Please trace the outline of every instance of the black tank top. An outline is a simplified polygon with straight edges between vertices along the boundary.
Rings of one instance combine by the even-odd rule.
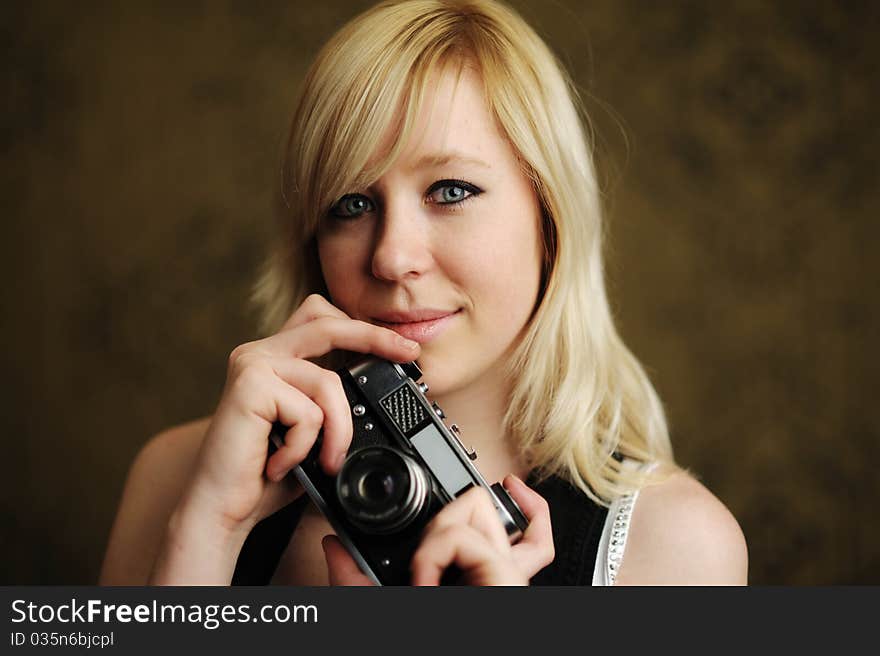
[[[531,585],[591,585],[596,557],[608,510],[594,502],[579,489],[559,477],[551,477],[539,483],[531,475],[526,482],[547,500],[550,510],[555,551],[556,555],[554,561],[531,578]],[[265,585],[269,583],[299,521],[308,499],[305,495],[257,524],[246,539],[239,556],[231,585]]]

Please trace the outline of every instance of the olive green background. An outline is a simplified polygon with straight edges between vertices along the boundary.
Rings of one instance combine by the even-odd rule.
[[[877,464],[880,446],[875,406],[878,263],[872,252],[878,238],[877,4],[868,2],[555,2],[514,3],[548,40],[581,86],[594,121],[609,216],[608,280],[621,332],[652,375],[668,411],[677,455],[733,510],[750,546],[750,581],[757,584],[880,583]],[[0,584],[94,583],[128,465],[146,439],[165,427],[211,413],[219,395],[230,349],[254,336],[255,322],[245,300],[270,236],[281,145],[299,81],[321,42],[367,2],[4,2],[0,14],[5,100],[0,128],[3,221],[2,424],[3,500],[0,518]]]

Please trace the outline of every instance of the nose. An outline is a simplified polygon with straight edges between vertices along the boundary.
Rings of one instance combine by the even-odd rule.
[[[382,211],[372,257],[372,273],[378,279],[393,282],[418,277],[428,270],[433,260],[430,241],[429,227],[417,207],[392,206],[389,202]]]

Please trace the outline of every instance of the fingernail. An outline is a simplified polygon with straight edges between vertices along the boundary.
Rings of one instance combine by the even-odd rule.
[[[406,338],[398,334],[397,339],[398,344],[408,349],[413,350],[417,348],[419,343],[412,340]]]

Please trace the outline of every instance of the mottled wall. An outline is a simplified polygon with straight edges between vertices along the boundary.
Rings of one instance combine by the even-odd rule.
[[[877,126],[878,11],[874,3],[557,1],[518,3],[571,69],[594,117],[610,218],[609,279],[621,331],[652,374],[668,410],[677,453],[736,514],[749,540],[753,584],[880,583],[880,531],[873,506],[878,497],[878,419],[871,402],[879,377],[872,335],[879,329],[875,300],[878,265],[867,253],[877,242]],[[3,222],[2,425],[4,462],[0,583],[88,583],[95,580],[127,466],[141,445],[161,428],[212,412],[231,348],[253,336],[255,323],[244,302],[269,236],[280,145],[298,82],[319,44],[364,2],[3,3],[0,18],[6,100],[0,128]]]

